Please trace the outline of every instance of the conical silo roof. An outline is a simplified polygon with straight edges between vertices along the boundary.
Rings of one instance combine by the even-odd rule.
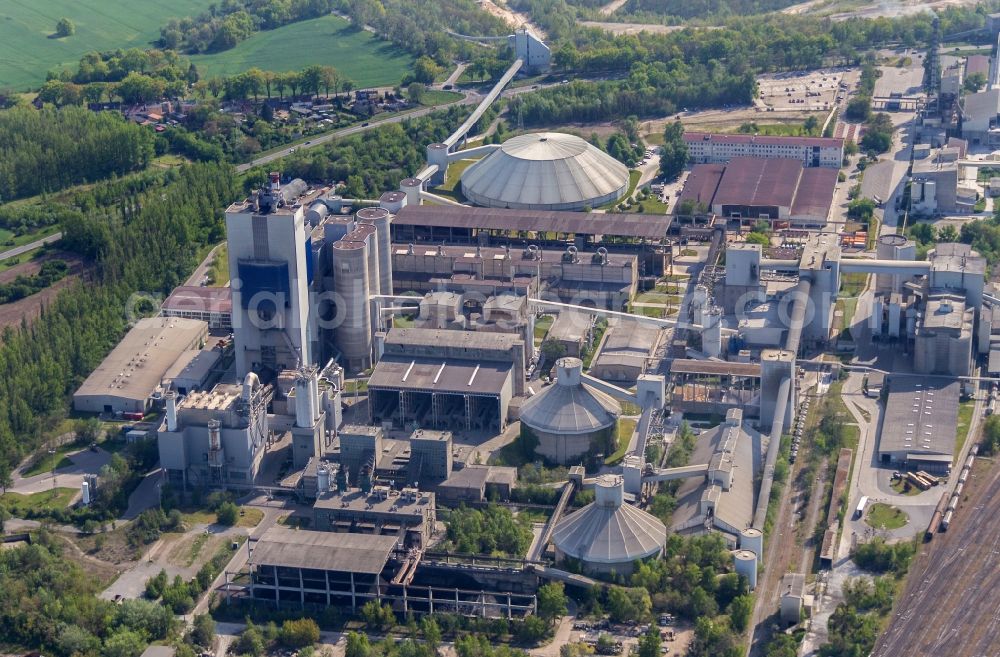
[[[565,357],[557,361],[557,379],[555,384],[546,388],[526,401],[521,409],[520,418],[523,423],[533,430],[549,433],[574,435],[590,433],[611,427],[616,421],[621,412],[620,404],[609,395],[585,383],[582,379],[582,362],[579,358]]]
[[[629,504],[623,503],[623,481],[620,475],[601,475],[597,480],[595,487],[595,501],[581,509],[567,516],[555,526],[552,539],[559,552],[585,562],[607,564],[627,563],[659,554],[665,545],[667,532],[665,525],[657,518]]]

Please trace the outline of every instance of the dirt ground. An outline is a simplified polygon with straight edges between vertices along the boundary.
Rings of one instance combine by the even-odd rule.
[[[24,262],[0,274],[0,282],[8,282],[18,275],[37,273],[45,259],[60,258],[66,261],[69,266],[69,272],[67,276],[41,292],[12,303],[0,305],[0,328],[19,325],[23,318],[30,322],[39,316],[42,307],[48,304],[63,289],[73,284],[87,273],[88,267],[85,262],[76,255],[64,252],[55,252],[38,259]]]
[[[532,23],[527,15],[509,8],[503,0],[497,0],[497,3],[490,0],[481,0],[480,6],[483,10],[492,15],[502,19],[515,28],[519,28],[523,26],[529,27],[540,39],[545,40],[548,35],[536,25]]]
[[[628,35],[637,34],[641,32],[647,32],[657,34],[667,33],[683,29],[686,26],[671,26],[658,24],[627,23],[592,21],[579,21],[580,26],[592,28],[599,28],[616,35]]]

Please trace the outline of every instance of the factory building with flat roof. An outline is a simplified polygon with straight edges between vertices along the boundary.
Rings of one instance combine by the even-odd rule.
[[[169,317],[141,318],[96,369],[87,378],[72,397],[75,411],[110,414],[127,413],[145,413],[150,406],[153,393],[160,387],[163,377],[186,351],[200,348],[208,336],[208,323],[199,320]]]
[[[368,385],[370,419],[373,424],[388,422],[397,427],[410,426],[415,422],[420,426],[443,429],[502,431],[507,424],[510,399],[524,394],[525,352],[524,340],[514,334],[428,329],[392,329],[384,339],[383,354],[370,377]]]
[[[687,146],[691,162],[698,164],[713,164],[726,163],[736,158],[746,157],[761,158],[787,158],[799,160],[805,167],[825,167],[838,169],[843,166],[844,148],[844,138],[804,137],[791,137],[737,134],[717,134],[691,131],[684,133],[684,140]]]
[[[759,220],[784,221],[798,227],[819,227],[826,224],[832,204],[837,180],[837,169],[821,167],[805,167],[801,161],[788,158],[765,158],[737,157],[724,164],[699,164],[694,166],[678,200],[678,208],[691,207],[691,212],[702,214],[708,212],[749,225]]]
[[[901,467],[932,472],[946,472],[950,470],[955,447],[960,391],[960,382],[952,380],[901,375],[894,375],[889,378],[889,392],[883,419],[878,448],[878,456],[880,463],[886,466]]]

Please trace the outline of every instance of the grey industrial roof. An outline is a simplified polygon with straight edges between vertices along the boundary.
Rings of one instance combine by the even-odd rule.
[[[894,375],[890,377],[888,399],[883,419],[879,449],[879,453],[898,452],[912,452],[926,455],[937,454],[952,455],[955,447],[960,387],[959,382],[933,378]]]
[[[516,334],[483,332],[477,331],[461,331],[442,329],[405,328],[394,328],[386,335],[386,344],[394,344],[412,346],[431,346],[446,345],[452,347],[461,347],[473,349],[481,349],[508,350],[514,347],[516,343],[524,341]]]
[[[804,591],[805,579],[805,575],[801,573],[787,573],[782,577],[781,584],[781,596],[790,596],[796,598],[801,598]]]
[[[255,565],[269,565],[368,574],[380,574],[397,542],[397,537],[379,535],[293,530],[280,527],[273,527],[266,530],[251,550],[249,562]]]
[[[446,228],[550,232],[655,239],[663,239],[673,219],[668,215],[583,213],[579,212],[424,205],[414,206],[407,205],[398,212],[393,221],[393,226],[419,226]]]
[[[441,358],[410,358],[399,355],[386,355],[378,363],[369,380],[368,389],[388,388],[405,389],[462,394],[499,394],[511,375],[512,365],[496,362],[482,362]],[[468,333],[451,331],[450,333]]]
[[[966,95],[963,100],[964,110],[964,115],[969,118],[976,118],[985,119],[995,117],[1000,111],[1000,90],[996,89],[992,89],[985,91]]]
[[[989,352],[988,366],[987,370],[990,375],[1000,374],[1000,345],[992,345]]]
[[[755,457],[752,438],[740,427],[732,427],[724,424],[700,434],[688,463],[692,465],[702,464],[719,465],[732,470],[732,484],[728,492],[716,484],[709,484],[705,478],[690,478],[683,481],[676,494],[678,504],[671,521],[675,528],[684,527],[690,519],[700,514],[700,502],[707,489],[713,489],[712,493],[716,498],[715,517],[731,527],[739,529],[749,527],[752,522],[755,496],[753,485],[756,471],[759,467],[759,456]]]
[[[715,361],[688,359],[674,359],[670,364],[670,374],[703,374],[760,377],[761,368],[759,363],[747,363],[724,361]]]
[[[591,563],[627,563],[657,554],[665,544],[667,531],[665,525],[657,518],[629,504],[611,505],[596,501],[567,516],[557,524],[553,532],[552,539],[558,549],[567,555]]]
[[[439,488],[458,489],[484,489],[490,474],[490,466],[467,466],[459,470],[454,470],[448,479],[438,485]]]
[[[585,338],[591,324],[590,317],[581,313],[570,310],[563,310],[558,314],[550,327],[547,335],[547,339],[574,342],[580,342]]]
[[[986,268],[986,260],[968,245],[960,243],[939,243],[927,254],[934,271],[946,271],[966,273],[972,275],[984,275]]]
[[[965,331],[972,333],[972,320],[973,314],[971,309],[966,313],[966,305],[963,298],[955,295],[947,295],[939,297],[931,297],[926,304],[926,311],[923,316],[922,327],[926,329],[943,329],[960,332]]]
[[[710,141],[718,143],[734,144],[738,143],[749,144],[758,144],[784,146],[790,145],[808,147],[844,147],[844,138],[808,137],[794,137],[759,135],[743,134],[721,134],[693,131],[683,133],[685,142],[692,143],[703,141]]]
[[[623,195],[629,184],[629,171],[625,165],[579,137],[562,133],[530,133],[510,138],[502,146],[465,170],[461,178],[463,194],[474,203],[491,207],[524,207],[584,205],[612,194]]]
[[[101,395],[140,400],[146,399],[159,384],[165,373],[183,353],[194,346],[207,333],[208,325],[205,321],[176,317],[141,318],[101,363],[87,378],[74,395],[79,397]]]

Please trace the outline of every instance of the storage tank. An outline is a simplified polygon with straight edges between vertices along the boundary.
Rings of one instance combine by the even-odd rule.
[[[367,223],[373,225],[376,229],[377,256],[380,293],[386,295],[392,294],[392,250],[390,230],[391,216],[387,209],[379,207],[373,207],[359,210],[356,216],[359,223]]]
[[[317,402],[313,392],[312,381],[315,375],[306,368],[302,368],[296,373],[295,388],[295,408],[296,426],[302,428],[309,428],[313,426],[318,415]]]
[[[763,535],[760,530],[751,527],[741,531],[740,536],[740,549],[752,552],[760,559],[763,555]]]
[[[398,213],[407,203],[407,195],[400,191],[390,191],[382,194],[379,200],[379,206],[386,209],[392,214]]]
[[[691,304],[693,315],[693,319],[694,323],[700,326],[704,326],[704,313],[707,308],[709,295],[707,286],[700,284],[695,287]]]
[[[210,451],[219,451],[221,448],[221,425],[220,421],[216,419],[208,420],[209,440],[209,445]]]
[[[416,206],[420,205],[421,201],[422,182],[417,178],[407,178],[400,182],[400,189],[406,196],[406,205],[411,206]]]
[[[882,335],[883,315],[884,306],[881,297],[874,297],[872,301],[871,310],[871,314],[869,320],[869,328],[874,335]]]
[[[91,502],[91,495],[89,482],[83,481],[81,487],[81,502],[83,506],[88,506]]]
[[[309,226],[316,227],[329,215],[329,208],[321,199],[311,204],[305,215],[305,219]]]
[[[326,465],[319,465],[317,472],[317,494],[319,495],[329,490],[330,488],[330,476],[329,471]]]
[[[749,583],[749,588],[754,591],[757,581],[757,556],[754,552],[747,550],[739,550],[734,553],[734,560],[735,572],[746,577]]]
[[[345,359],[347,367],[354,370],[363,370],[371,365],[372,332],[368,301],[370,294],[367,253],[365,242],[351,240],[355,232],[343,239],[333,244],[335,276],[334,287],[337,303],[337,314],[335,318],[335,340]]]

